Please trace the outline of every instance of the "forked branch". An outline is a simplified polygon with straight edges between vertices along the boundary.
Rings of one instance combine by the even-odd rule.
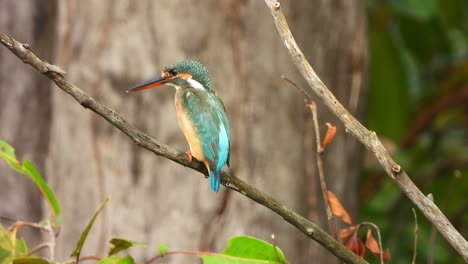
[[[317,75],[299,48],[292,35],[279,2],[275,0],[264,0],[270,11],[279,34],[283,42],[296,66],[313,91],[324,103],[335,116],[341,120],[348,131],[372,152],[389,176],[437,229],[460,255],[468,262],[468,243],[458,231],[453,226],[447,218],[435,204],[432,200],[425,196],[411,180],[403,169],[394,161],[378,138],[375,132],[369,130],[362,125],[357,119],[353,117],[335,97]]]

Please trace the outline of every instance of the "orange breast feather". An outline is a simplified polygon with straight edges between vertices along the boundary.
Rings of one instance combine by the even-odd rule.
[[[178,122],[181,129],[190,147],[191,152],[193,157],[200,161],[206,161],[205,155],[203,153],[200,141],[198,137],[196,136],[196,132],[194,128],[192,123],[185,113],[181,106],[181,101],[176,99],[176,106]]]

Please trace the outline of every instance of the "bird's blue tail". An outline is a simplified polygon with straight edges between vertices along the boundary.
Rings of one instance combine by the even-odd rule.
[[[210,184],[211,188],[214,192],[218,192],[220,188],[220,182],[221,178],[220,171],[216,171],[212,169],[211,168],[209,172]]]

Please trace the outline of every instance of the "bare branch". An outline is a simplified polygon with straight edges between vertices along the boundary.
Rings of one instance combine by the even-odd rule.
[[[115,111],[99,103],[79,88],[70,82],[65,78],[65,74],[60,68],[45,61],[40,58],[30,50],[29,45],[25,49],[25,45],[0,32],[0,42],[25,63],[29,64],[34,68],[48,77],[60,88],[69,94],[79,103],[84,107],[94,112],[102,117],[129,137],[139,146],[149,150],[157,155],[162,156],[175,162],[200,172],[206,174],[206,169],[203,163],[194,160],[190,163],[187,158],[186,154],[159,142],[136,128]],[[347,263],[368,263],[360,258],[313,223],[291,210],[281,203],[272,197],[265,194],[236,177],[222,171],[222,184],[238,192],[275,212],[307,236],[313,239],[322,245],[339,258]]]
[[[316,137],[316,144],[317,152],[316,154],[317,160],[316,160],[320,183],[322,193],[324,201],[324,206],[326,210],[328,223],[330,231],[334,239],[338,240],[336,223],[335,223],[329,201],[327,197],[327,193],[328,191],[326,183],[324,171],[323,166],[323,161],[321,156],[323,152],[321,145],[318,120],[317,109],[316,103],[313,101],[312,97],[308,94],[306,90],[285,76],[282,76],[282,79],[284,79],[301,92],[307,97],[306,101],[306,105],[310,110],[312,114],[315,135]]]
[[[270,11],[279,34],[294,63],[313,91],[324,103],[334,115],[342,121],[347,130],[359,140],[368,150],[372,152],[389,176],[437,229],[460,255],[468,262],[468,243],[458,231],[453,226],[447,218],[436,205],[421,192],[404,171],[392,158],[374,132],[367,129],[347,111],[320,79],[315,72],[296,43],[289,28],[279,2],[275,0],[264,0]]]

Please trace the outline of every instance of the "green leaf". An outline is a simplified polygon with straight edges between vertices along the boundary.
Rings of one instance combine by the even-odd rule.
[[[43,178],[39,173],[32,163],[27,160],[25,160],[22,165],[28,171],[28,175],[32,180],[39,188],[41,192],[45,197],[53,211],[56,218],[60,218],[61,214],[61,210],[57,200],[54,194],[50,188],[46,183]]]
[[[110,242],[110,243],[115,246],[111,248],[108,253],[109,256],[113,255],[123,250],[127,249],[132,246],[140,246],[146,248],[147,245],[145,243],[129,240],[124,239],[120,238],[112,238]]]
[[[115,256],[111,256],[102,259],[97,263],[100,264],[133,264],[135,263],[132,257],[128,256],[123,257]]]
[[[25,240],[23,238],[19,239],[15,238],[12,232],[5,230],[1,224],[0,226],[0,264],[10,264],[14,257],[20,257],[25,255],[28,251]]]
[[[392,9],[397,13],[409,16],[416,19],[421,20],[426,20],[434,16],[438,11],[438,0],[392,0],[391,3]]]
[[[28,253],[28,249],[25,241],[24,238],[17,238],[16,241],[16,257],[18,257],[26,255]]]
[[[3,226],[1,224],[0,227],[0,264],[10,264],[15,254],[16,248],[13,246],[14,242],[14,238],[12,233],[8,231],[4,230]]]
[[[280,263],[282,264],[286,263],[282,251],[277,247],[275,247],[271,244],[262,240],[247,236],[239,236],[230,239],[226,250],[221,254],[198,254],[203,260],[204,264],[239,264],[244,263],[257,264],[276,264]]]
[[[13,255],[12,251],[1,246],[0,247],[0,264],[9,264],[11,263],[12,253]],[[0,239],[0,244],[1,242],[1,237]]]
[[[56,198],[54,194],[43,178],[32,163],[26,160],[21,164],[16,158],[14,152],[14,148],[4,141],[0,141],[0,158],[6,161],[9,166],[20,173],[29,177],[36,185],[39,189],[42,194],[46,199],[51,209],[56,221],[61,215],[61,210]]]
[[[104,207],[109,200],[109,197],[106,197],[106,198],[103,202],[99,208],[95,213],[83,232],[79,240],[75,249],[71,255],[71,257],[75,257],[78,259],[85,241],[90,230],[100,212],[104,209]]]
[[[2,152],[6,154],[10,159],[15,160],[16,160],[15,152],[14,148],[4,141],[1,141],[0,139],[0,152]]]
[[[37,257],[20,257],[22,258],[17,258],[13,260],[13,264],[47,264],[51,263],[46,259]]]
[[[167,245],[166,243],[161,243],[158,247],[158,253],[159,255],[163,255],[169,252],[170,252],[170,250]]]
[[[14,151],[14,148],[4,141],[1,141],[0,139],[0,158],[4,159],[8,164],[10,167],[18,171],[22,172],[21,169],[20,163],[21,162],[17,161]]]

